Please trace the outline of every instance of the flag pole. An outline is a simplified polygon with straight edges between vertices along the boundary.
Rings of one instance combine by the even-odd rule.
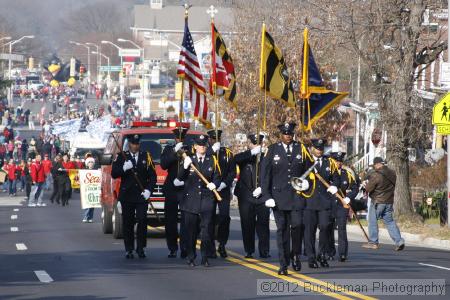
[[[184,78],[182,78],[181,81],[181,96],[179,110],[179,138],[181,141],[182,137],[182,124],[184,117],[183,106],[184,108]],[[185,12],[185,24],[187,24],[188,20],[188,11],[190,7],[191,6],[186,3],[184,4]]]
[[[217,96],[216,73],[216,52],[215,48],[214,29],[214,19],[215,15],[218,11],[212,4],[206,12],[210,15],[211,21],[211,59],[211,75],[210,73],[211,80],[211,84],[213,100],[215,103],[215,132],[216,142],[220,141],[219,140],[218,132],[220,124],[219,115],[219,107],[218,102],[219,100]],[[219,149],[217,152],[217,157],[218,155]]]
[[[301,115],[302,121],[302,133],[306,133],[307,129],[308,129],[305,125],[305,120],[308,120],[308,127],[309,125],[309,121],[306,117],[306,106],[309,99],[309,95],[308,78],[309,78],[308,71],[309,56],[308,49],[309,49],[308,42],[308,27],[305,27],[303,35],[304,40],[303,49],[303,54],[302,75],[302,79],[300,92],[300,96],[302,104],[301,107],[302,111]],[[308,116],[309,119],[309,113]]]
[[[256,137],[257,145],[261,144],[260,138],[261,126],[261,109],[262,101],[261,88],[264,88],[264,98],[266,98],[266,91],[265,87],[266,81],[266,74],[262,75],[263,71],[263,53],[265,37],[265,24],[264,21],[262,25],[261,46],[261,53],[259,75],[260,96],[258,102],[258,107],[257,128]],[[255,168],[255,188],[259,187],[258,186],[259,165],[261,156],[261,152],[257,156]],[[262,86],[262,84],[261,79],[265,80],[264,81]],[[265,115],[264,118],[264,126],[265,128]]]

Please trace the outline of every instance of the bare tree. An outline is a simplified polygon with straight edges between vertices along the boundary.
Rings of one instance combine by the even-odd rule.
[[[334,27],[335,35],[341,39],[341,47],[349,49],[361,57],[363,61],[367,66],[373,78],[372,83],[374,96],[378,100],[382,124],[388,135],[387,150],[387,156],[397,175],[395,210],[396,214],[409,218],[414,214],[412,205],[409,178],[410,174],[408,155],[408,148],[424,138],[424,124],[429,121],[429,112],[414,90],[414,83],[416,79],[416,71],[421,72],[421,67],[431,64],[447,47],[447,43],[441,42],[438,34],[434,37],[427,34],[422,25],[424,13],[429,4],[426,0],[387,0],[353,1],[337,0],[335,1],[308,1],[309,7],[321,12],[320,17],[324,24],[323,30],[330,32]]]
[[[286,63],[289,69],[289,73],[296,88],[296,98],[299,98],[299,87],[301,74],[302,36],[306,11],[302,1],[274,0],[256,0],[251,1],[239,1],[234,8],[235,27],[234,31],[240,33],[232,38],[231,49],[236,68],[238,87],[238,112],[228,109],[229,119],[238,121],[232,122],[228,128],[233,132],[240,132],[247,133],[256,131],[258,118],[258,103],[261,103],[261,113],[264,114],[264,103],[266,103],[266,131],[270,134],[270,138],[273,142],[278,133],[277,125],[286,121],[294,121],[300,125],[301,121],[300,109],[288,108],[278,100],[274,101],[269,96],[265,97],[258,84],[259,80],[261,25],[265,22],[269,33],[273,36],[277,45],[282,49]],[[313,127],[314,136],[335,137],[340,134],[338,130],[349,116],[334,109]],[[325,75],[329,67],[336,63],[334,52],[330,46],[326,46],[328,41],[319,40],[313,43],[313,48],[321,49],[316,54],[316,59]],[[298,132],[303,138],[307,138],[298,128]]]

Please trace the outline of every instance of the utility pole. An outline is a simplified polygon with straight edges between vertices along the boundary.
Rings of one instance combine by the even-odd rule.
[[[358,154],[359,152],[360,129],[360,113],[356,111],[356,124],[355,129],[356,133],[355,136],[355,154]],[[358,55],[358,61],[357,78],[357,82],[356,101],[357,105],[360,105],[360,91],[361,71],[361,57],[362,56]]]
[[[447,225],[450,229],[450,154],[450,135],[447,135]],[[449,24],[450,26],[450,1],[448,1],[448,8],[447,23],[448,43],[450,43],[450,31],[448,27]],[[448,48],[447,51],[447,56],[448,54],[447,62],[450,62],[450,51]]]

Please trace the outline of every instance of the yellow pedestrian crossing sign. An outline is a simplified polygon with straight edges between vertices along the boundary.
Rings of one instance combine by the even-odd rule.
[[[432,121],[433,125],[437,125],[437,132],[441,134],[449,134],[450,132],[450,93],[447,93],[439,102],[435,104],[433,108]]]

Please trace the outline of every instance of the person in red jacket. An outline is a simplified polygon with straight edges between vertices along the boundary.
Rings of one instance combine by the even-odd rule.
[[[44,169],[44,173],[46,178],[44,186],[44,189],[48,191],[49,190],[51,185],[52,185],[52,177],[51,173],[52,167],[52,162],[49,158],[49,155],[45,153],[44,158],[42,161],[42,164]]]
[[[9,186],[9,195],[11,196],[15,196],[16,194],[16,188],[17,172],[17,167],[15,164],[13,159],[10,159],[8,164],[7,164],[3,166],[3,170],[7,172],[8,176]]]
[[[31,165],[31,170],[32,184],[33,184],[31,192],[28,206],[32,207],[39,206],[46,206],[46,203],[43,202],[43,195],[44,193],[43,188],[45,181],[45,177],[44,168],[41,161],[41,157],[38,153],[35,158],[35,161]]]

